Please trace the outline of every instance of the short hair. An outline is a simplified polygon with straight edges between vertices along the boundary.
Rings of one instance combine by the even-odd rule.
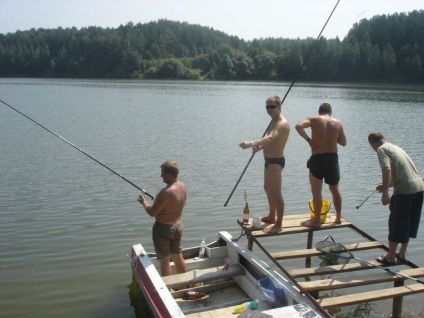
[[[178,177],[179,172],[179,168],[177,162],[168,160],[161,165],[161,169],[164,174],[169,174],[176,178]]]
[[[369,143],[379,143],[385,140],[385,139],[382,133],[378,131],[377,131],[369,134],[368,139]]]
[[[275,95],[276,96],[271,96],[267,98],[266,102],[272,102],[276,104],[277,106],[281,106],[281,104],[282,102],[280,97]]]
[[[328,103],[322,103],[319,108],[319,114],[332,114],[332,106]]]

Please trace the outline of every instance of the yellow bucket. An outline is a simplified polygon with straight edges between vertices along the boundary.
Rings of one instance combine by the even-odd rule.
[[[323,199],[322,201],[322,205],[320,219],[321,223],[325,223],[328,211],[329,211],[331,206],[331,202],[329,200]],[[313,200],[312,198],[309,202],[310,212],[310,217],[313,218],[315,217],[314,210]]]

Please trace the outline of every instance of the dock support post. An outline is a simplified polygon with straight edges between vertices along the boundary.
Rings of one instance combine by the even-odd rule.
[[[307,249],[311,249],[312,248],[313,236],[313,230],[309,230],[308,232],[307,245]],[[305,266],[306,268],[310,268],[311,266],[311,258],[309,255],[305,260]]]
[[[402,296],[400,297],[393,298],[392,311],[392,317],[395,318],[401,318],[402,316],[402,310],[403,298]],[[394,283],[394,287],[399,287],[404,286],[404,281],[402,280],[398,281],[395,281]]]
[[[248,244],[247,246],[248,250],[252,251],[253,247],[253,239],[251,235],[247,235],[248,239]]]

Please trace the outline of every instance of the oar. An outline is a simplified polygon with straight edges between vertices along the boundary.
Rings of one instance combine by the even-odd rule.
[[[143,189],[139,187],[132,182],[104,164],[73,144],[61,136],[52,131],[36,121],[17,109],[2,100],[0,100],[0,102],[9,107],[21,115],[25,117],[33,122],[50,133],[62,140],[88,157],[101,165],[130,184],[152,199],[154,199],[154,196],[153,196]]]
[[[358,209],[372,196],[377,190],[376,188],[370,195],[363,200],[360,204],[356,206],[356,209]]]
[[[340,1],[341,0],[338,0],[332,11],[316,39],[308,53],[306,57],[298,71],[293,80],[281,102],[283,104],[292,87],[296,81],[299,75],[307,61],[308,60],[311,53],[319,39],[329,21],[333,14]],[[234,192],[237,187],[254,156],[256,152],[253,152],[247,164],[243,170],[228,198],[224,205],[224,207],[226,207]],[[263,137],[264,137],[269,129],[272,123],[272,121],[271,121],[262,136]]]

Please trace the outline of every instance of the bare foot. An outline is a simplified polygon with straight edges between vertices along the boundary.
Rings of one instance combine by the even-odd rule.
[[[336,217],[335,221],[334,222],[334,223],[339,224],[343,223],[342,222],[341,219]]]
[[[265,216],[263,217],[261,217],[261,221],[263,222],[270,223],[274,224],[276,222],[275,217]]]
[[[273,233],[277,233],[282,231],[282,226],[278,224],[274,224],[273,226],[269,226],[264,229],[263,232],[272,234]]]
[[[302,227],[303,226],[315,228],[319,228],[321,227],[321,223],[316,221],[315,219],[309,219],[309,220],[301,222]]]

